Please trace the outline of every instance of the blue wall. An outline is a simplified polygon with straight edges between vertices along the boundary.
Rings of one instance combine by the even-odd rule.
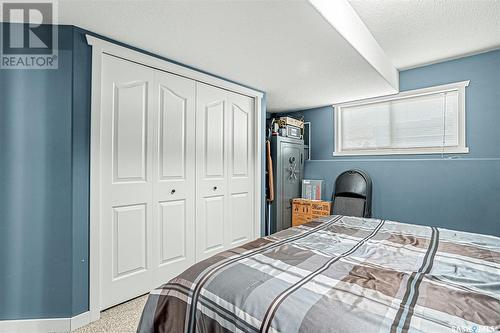
[[[0,238],[0,266],[2,270],[0,276],[0,319],[10,319],[52,317],[68,317],[73,313],[72,296],[73,283],[72,276],[74,258],[72,237],[73,223],[73,167],[72,102],[73,52],[72,27],[61,27],[59,34],[59,70],[0,70]],[[82,259],[86,259],[86,249]]]
[[[89,303],[89,202],[91,71],[91,48],[85,40],[85,33],[96,35],[76,27],[59,25],[59,68],[55,70],[0,70],[0,314],[0,319],[68,318],[87,311]],[[264,136],[265,102],[264,97],[262,120],[263,129],[260,135]],[[262,170],[266,167],[263,159]]]
[[[413,155],[365,157],[332,157],[334,140],[333,129],[333,107],[325,107],[290,113],[295,116],[303,115],[306,121],[310,121],[312,130],[312,160],[305,163],[305,178],[323,179],[327,181],[327,193],[332,193],[334,180],[342,171],[352,168],[360,168],[365,170],[371,175],[374,185],[373,213],[376,217],[417,224],[423,224],[500,236],[500,50],[400,72],[400,91],[466,80],[471,80],[466,92],[467,143],[471,153],[453,156],[449,155]]]

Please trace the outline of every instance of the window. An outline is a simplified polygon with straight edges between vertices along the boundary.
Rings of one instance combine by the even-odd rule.
[[[372,155],[407,154],[450,153],[467,153],[468,149],[465,145],[465,88],[470,81],[456,83],[404,92],[394,95],[360,101],[341,104],[335,106],[335,150],[334,155]]]

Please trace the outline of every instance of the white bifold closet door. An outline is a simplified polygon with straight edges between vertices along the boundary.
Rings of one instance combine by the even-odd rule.
[[[111,56],[105,55],[102,60],[101,115],[101,150],[100,159],[101,179],[100,240],[101,310],[150,291],[183,271],[195,262],[195,127],[195,81],[167,73]]]
[[[160,71],[155,71],[154,92],[155,109],[154,128],[153,179],[153,212],[155,224],[153,230],[153,265],[155,269],[153,276],[153,289],[167,282],[195,263],[195,126],[195,101],[196,81]]]
[[[225,249],[231,248],[253,239],[254,214],[253,191],[254,174],[253,165],[253,117],[254,103],[252,98],[202,83],[197,83],[196,127],[197,190],[196,231],[196,259],[201,260]]]

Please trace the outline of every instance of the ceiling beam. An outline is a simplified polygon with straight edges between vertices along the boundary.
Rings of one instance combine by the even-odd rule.
[[[347,0],[308,0],[312,5],[335,30],[364,58],[394,89],[394,93],[399,93],[399,73],[369,30],[352,7]]]

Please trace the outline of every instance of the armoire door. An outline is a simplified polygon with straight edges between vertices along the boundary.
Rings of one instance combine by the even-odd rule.
[[[151,263],[153,219],[152,202],[153,188],[152,165],[153,130],[150,119],[152,115],[152,99],[150,88],[153,82],[153,72],[150,68],[107,55],[102,57],[101,122],[101,150],[100,159],[101,177],[101,210],[100,239],[101,310],[145,293],[151,290],[152,267]]]
[[[197,179],[196,254],[196,260],[201,260],[221,251],[238,245],[251,239],[253,234],[253,175],[252,160],[253,105],[253,99],[202,83],[197,83],[196,132]]]
[[[195,262],[195,112],[195,81],[171,74],[155,70],[154,79],[155,118],[153,122],[155,123],[153,165],[153,219],[155,223],[153,229],[153,264],[155,269],[153,276],[154,287],[160,286],[182,272]]]
[[[291,203],[292,199],[297,198],[301,196],[301,185],[303,162],[304,164],[303,155],[303,142],[297,143],[282,141],[279,148],[281,150],[280,157],[281,159],[280,164],[282,169],[280,174],[282,178],[280,182],[282,186],[280,193],[282,202],[281,207],[282,209],[281,216],[280,231],[292,227],[292,205]]]

